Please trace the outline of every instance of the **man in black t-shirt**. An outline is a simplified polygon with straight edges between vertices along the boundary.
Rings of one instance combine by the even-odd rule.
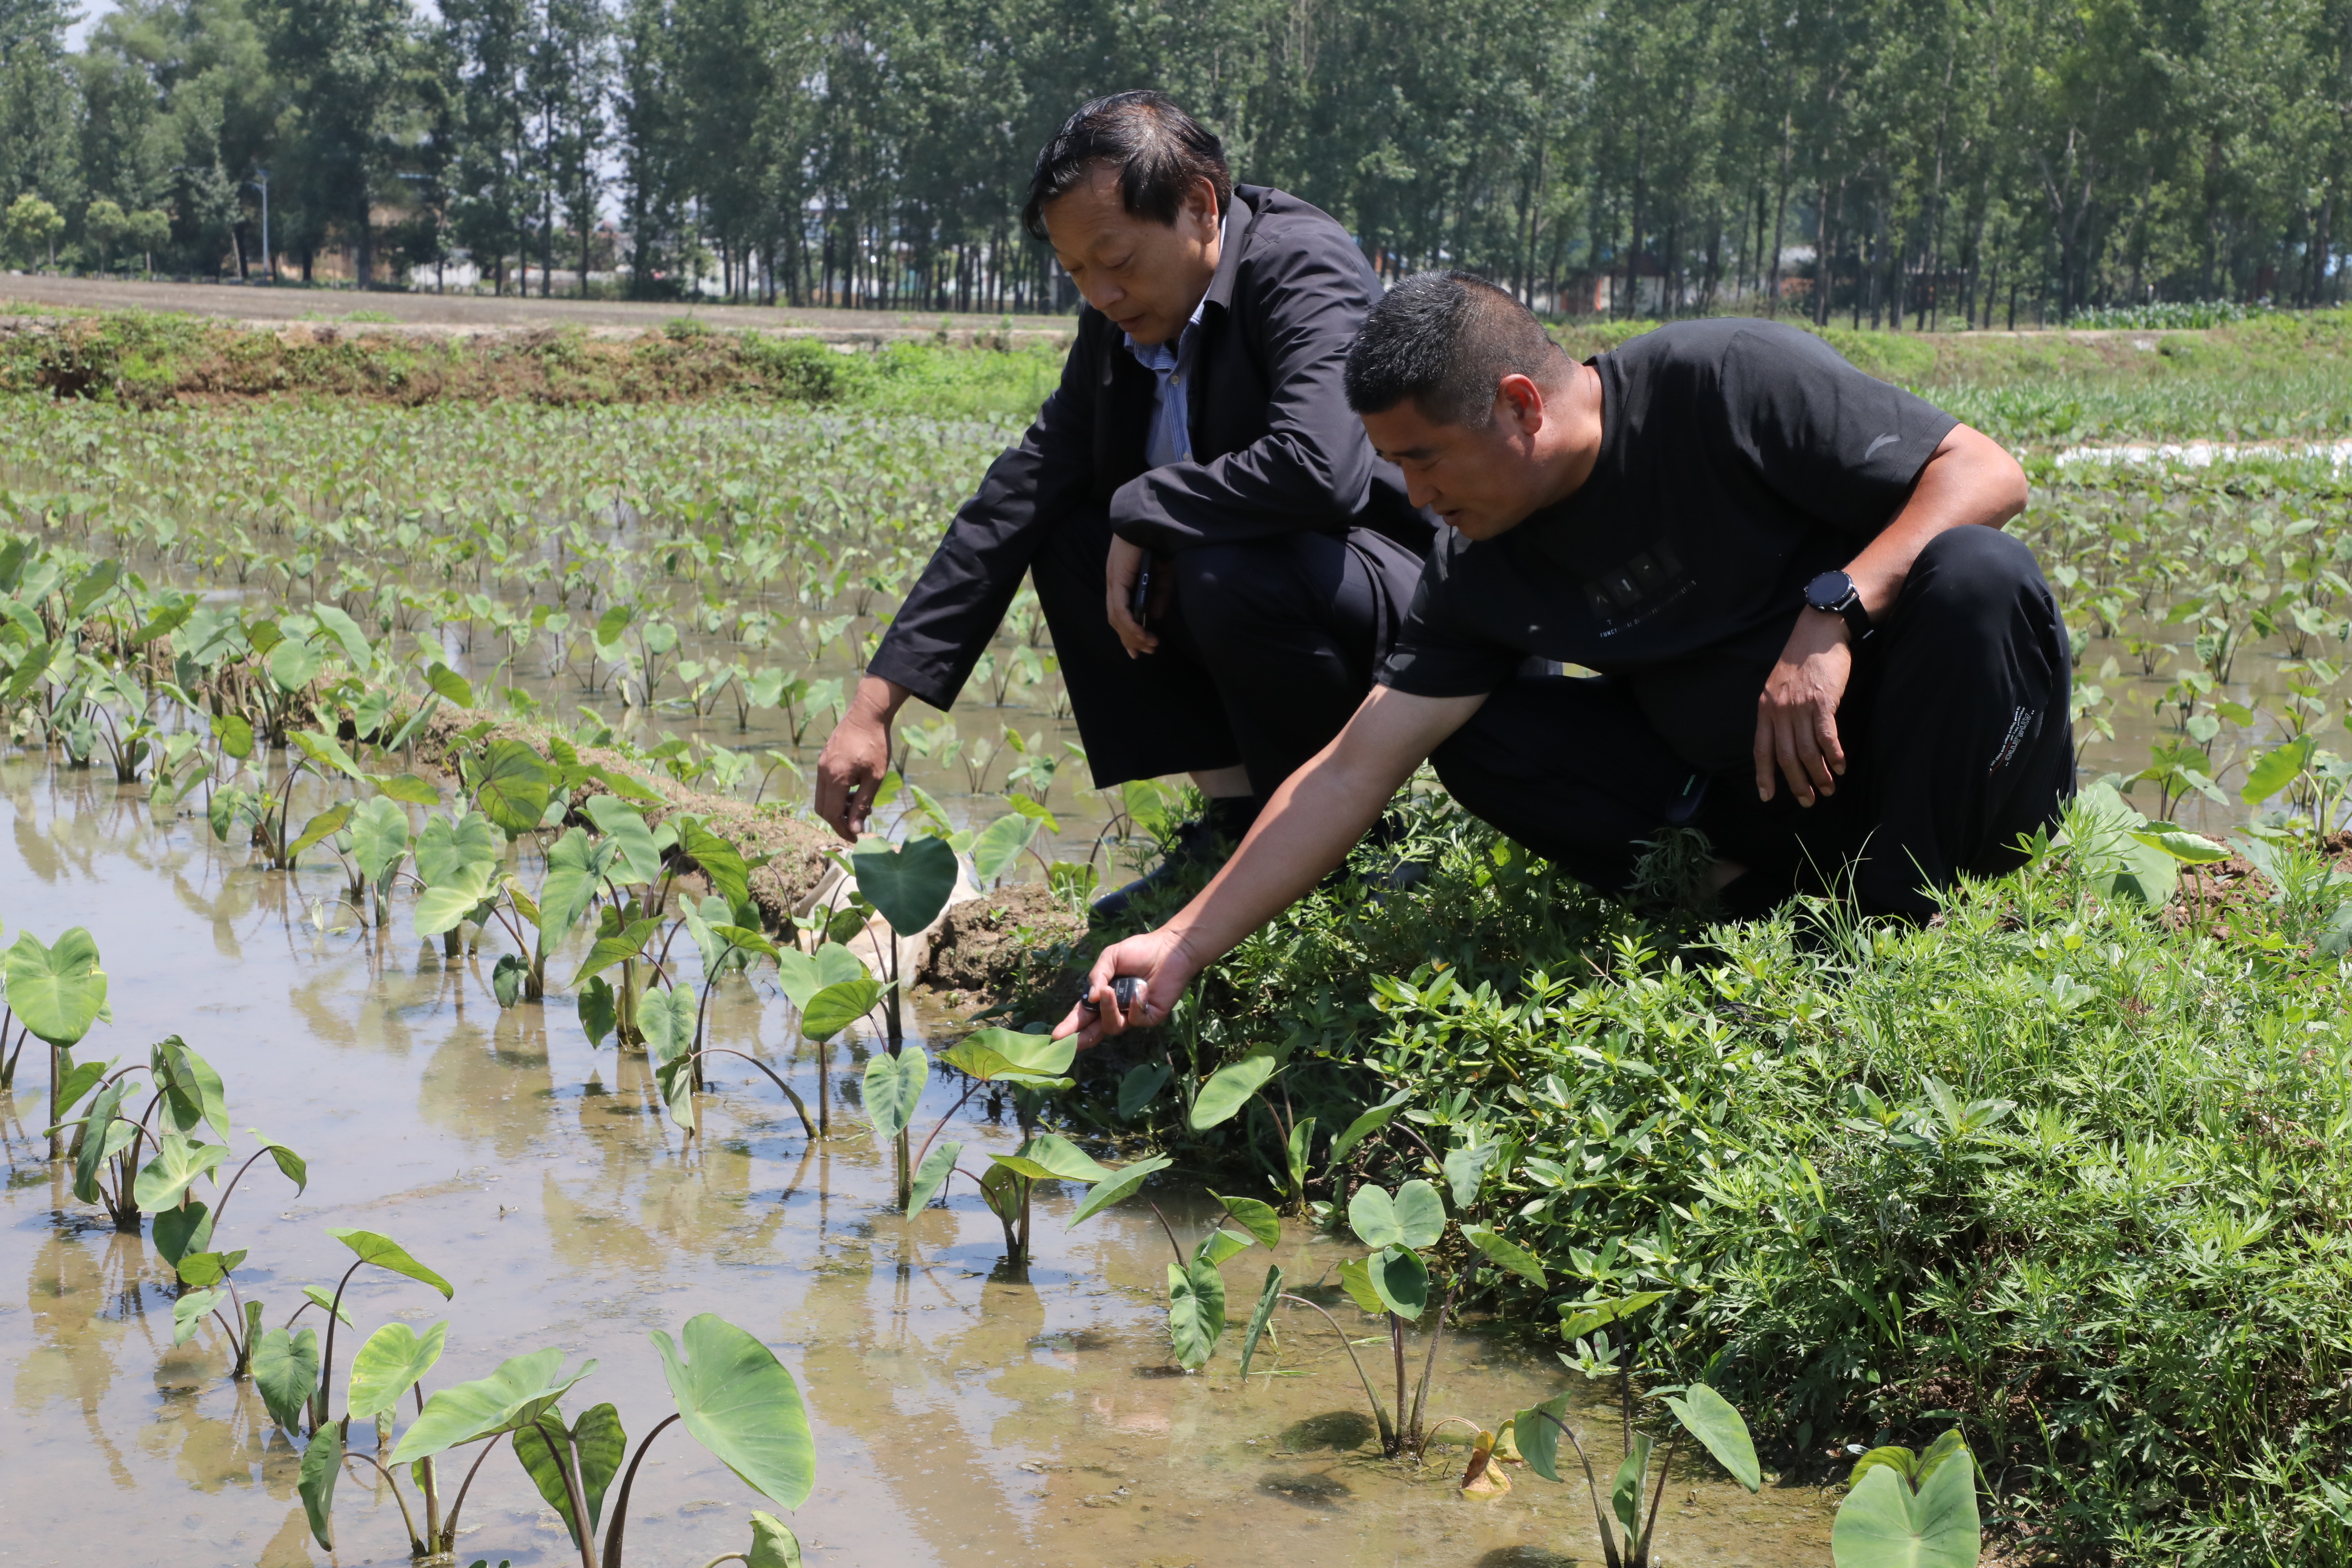
[[[2026,502],[2024,474],[1999,446],[1916,396],[1863,374],[1813,336],[1760,321],[1669,324],[1581,365],[1566,359],[1509,294],[1464,274],[1408,279],[1373,309],[1348,357],[1346,389],[1377,450],[1448,525],[1370,695],[1344,731],[1276,795],[1233,861],[1174,921],[1102,954],[1086,1003],[1056,1032],[1094,1038],[1164,1018],[1190,977],[1328,873],[1424,758],[1464,806],[1604,889],[1624,889],[1645,843],[1669,825],[1701,827],[1715,850],[1714,881],[1732,913],[1761,911],[1797,888],[1845,877],[1863,909],[1919,916],[1958,875],[2013,869],[2017,838],[2055,820],[2073,779],[2067,634],[2029,550],[2000,530]],[[1123,1016],[1108,982],[1119,974],[1147,977],[1145,994]],[[1562,661],[1598,674],[1549,674]]]

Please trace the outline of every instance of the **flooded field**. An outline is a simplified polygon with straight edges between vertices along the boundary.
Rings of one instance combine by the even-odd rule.
[[[1585,1491],[1520,1472],[1507,1496],[1476,1502],[1456,1495],[1461,1449],[1440,1443],[1425,1468],[1383,1460],[1347,1360],[1312,1313],[1284,1314],[1275,1374],[1236,1378],[1230,1348],[1201,1375],[1171,1366],[1162,1310],[1168,1238],[1138,1200],[1065,1235],[1069,1200],[1045,1187],[1034,1263],[1010,1276],[997,1224],[965,1187],[910,1223],[893,1209],[889,1159],[859,1122],[856,1068],[872,1042],[835,1039],[834,1136],[813,1142],[765,1078],[716,1067],[698,1142],[668,1124],[645,1058],[590,1047],[567,1002],[499,1007],[481,959],[447,960],[407,927],[322,933],[303,921],[306,896],[333,892],[332,872],[273,873],[215,844],[199,818],[155,824],[142,791],[23,758],[0,767],[10,832],[0,856],[0,905],[16,927],[87,925],[107,958],[112,1016],[85,1042],[84,1058],[142,1058],[150,1042],[176,1032],[220,1069],[236,1118],[308,1157],[306,1192],[258,1166],[223,1226],[252,1258],[237,1278],[276,1321],[350,1261],[325,1229],[352,1225],[389,1235],[456,1287],[451,1302],[415,1282],[363,1272],[346,1296],[349,1348],[383,1321],[451,1324],[436,1388],[542,1345],[600,1363],[584,1393],[616,1404],[634,1438],[669,1409],[647,1333],[713,1311],[769,1343],[798,1380],[818,1435],[816,1490],[792,1521],[814,1564],[1459,1564],[1465,1568],[1598,1561]],[[0,1446],[11,1458],[9,1563],[322,1563],[296,1491],[299,1457],[207,1331],[173,1349],[173,1276],[146,1237],[120,1234],[44,1156],[41,1085],[28,1072],[0,1126],[10,1167],[0,1239],[0,1352],[11,1372]],[[1659,1523],[1665,1563],[1823,1564],[1831,1507],[1815,1489],[1769,1486],[1759,1499],[1680,1467]],[[673,1433],[650,1450],[630,1521],[631,1562],[695,1565],[741,1547],[753,1495],[698,1447]],[[1486,1425],[1569,1386],[1548,1345],[1472,1329],[1448,1338],[1431,1406]],[[576,1556],[510,1455],[496,1453],[467,1501],[456,1561],[554,1565]],[[711,1018],[716,1041],[766,1060],[813,1098],[817,1063],[771,978],[722,985]],[[394,1502],[351,1476],[337,1504],[338,1563],[408,1562]],[[1200,1183],[1171,1172],[1150,1192],[1188,1243],[1209,1220]],[[1289,1226],[1278,1259],[1294,1279],[1325,1279],[1349,1252]],[[949,1135],[1008,1150],[1019,1134],[978,1101]],[[1582,1425],[1600,1462],[1619,1453],[1614,1411],[1601,1389]],[[919,1011],[915,1024],[932,1041],[957,1032],[956,1018]],[[1376,1331],[1334,1292],[1314,1292],[1362,1336]],[[919,1127],[954,1100],[937,1079]]]

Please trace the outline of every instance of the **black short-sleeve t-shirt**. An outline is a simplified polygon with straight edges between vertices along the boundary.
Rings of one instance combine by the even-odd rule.
[[[1652,723],[1695,768],[1735,767],[1751,752],[1756,700],[1815,574],[1845,565],[1901,509],[1927,458],[1958,421],[1919,397],[1861,373],[1821,340],[1793,328],[1749,319],[1667,324],[1590,361],[1602,380],[1602,447],[1592,474],[1573,496],[1486,542],[1447,532],[1435,547],[1378,681],[1410,694],[1444,697],[1485,694],[1510,679],[1529,658],[1566,661],[1629,681]]]

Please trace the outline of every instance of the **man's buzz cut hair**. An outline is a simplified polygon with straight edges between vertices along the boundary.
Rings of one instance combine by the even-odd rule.
[[[1343,385],[1349,407],[1358,414],[1382,414],[1409,398],[1433,424],[1484,429],[1492,423],[1499,380],[1507,375],[1524,374],[1547,390],[1559,386],[1566,359],[1531,312],[1507,290],[1471,273],[1453,270],[1412,275],[1395,285],[1372,308],[1348,352]]]
[[[1050,240],[1043,218],[1044,206],[1087,181],[1098,164],[1118,170],[1122,207],[1129,215],[1172,226],[1189,194],[1203,176],[1212,182],[1220,216],[1229,205],[1234,182],[1221,141],[1162,92],[1138,89],[1100,97],[1083,105],[1065,121],[1038,154],[1020,217],[1025,230],[1039,241]]]

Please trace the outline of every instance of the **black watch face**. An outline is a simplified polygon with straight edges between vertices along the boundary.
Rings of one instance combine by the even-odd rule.
[[[1845,573],[1833,571],[1820,574],[1808,584],[1806,597],[1810,606],[1822,611],[1833,611],[1853,590],[1850,577]]]

